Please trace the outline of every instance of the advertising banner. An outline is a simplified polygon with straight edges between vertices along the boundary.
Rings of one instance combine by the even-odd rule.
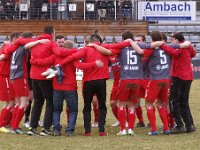
[[[138,2],[138,20],[158,21],[175,21],[179,20],[183,21],[196,20],[196,2],[194,1],[172,1],[168,2],[164,1],[160,1],[158,2]]]

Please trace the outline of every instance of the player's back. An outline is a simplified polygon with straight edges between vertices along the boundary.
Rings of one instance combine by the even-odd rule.
[[[142,58],[140,54],[136,53],[137,52],[133,50],[132,47],[127,47],[123,49],[122,48],[121,52],[119,60],[120,60],[120,64],[121,68],[120,73],[120,79],[143,79],[143,67]]]
[[[86,47],[83,49],[81,49],[85,51],[84,62],[88,63],[95,62],[97,60],[101,60],[104,64],[105,65],[101,68],[93,68],[84,70],[84,77],[83,77],[85,81],[95,80],[100,79],[108,79],[109,77],[109,71],[108,67],[109,57],[101,54],[94,48],[92,47]]]
[[[165,79],[169,79],[170,77],[170,71],[171,59],[169,55],[164,52],[164,51],[159,48],[155,48],[155,49],[152,55],[150,56],[149,61],[150,78],[151,79],[156,80]]]

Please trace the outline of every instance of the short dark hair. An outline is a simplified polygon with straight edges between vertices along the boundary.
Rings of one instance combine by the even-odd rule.
[[[20,33],[18,32],[12,32],[10,36],[10,41],[13,41],[15,37],[16,38],[19,38],[20,37]]]
[[[172,37],[176,39],[180,42],[184,42],[185,40],[184,36],[183,35],[183,34],[176,32],[178,33],[175,33]]]
[[[54,27],[52,26],[45,26],[43,30],[44,33],[51,34],[54,32]]]
[[[137,37],[141,37],[142,38],[142,42],[146,42],[146,37],[143,35],[139,34],[139,35],[134,36]]]
[[[61,39],[65,37],[62,35],[57,35],[56,37],[56,41],[57,39]]]
[[[162,33],[162,39],[166,42],[167,42],[167,38],[166,34]]]
[[[90,42],[98,42],[102,43],[103,41],[101,37],[97,34],[92,34],[90,37]]]
[[[128,30],[124,31],[122,34],[122,38],[123,40],[130,39],[134,40],[134,36],[132,32]]]
[[[153,42],[158,41],[162,41],[163,40],[162,35],[160,31],[152,31],[150,35],[151,35],[152,41],[155,41]]]
[[[23,32],[22,35],[23,38],[32,38],[33,34],[32,32]]]

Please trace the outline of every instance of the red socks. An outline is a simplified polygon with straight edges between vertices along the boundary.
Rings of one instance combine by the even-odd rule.
[[[11,124],[9,125],[13,126],[15,121],[16,116],[19,106],[15,106],[13,110],[11,122]]]
[[[99,111],[98,106],[93,104],[94,118],[94,122],[99,122]]]
[[[7,113],[8,113],[6,117],[8,117],[6,119],[5,126],[6,126],[10,125],[12,118],[12,114],[13,108],[11,106],[8,110],[7,108]]]
[[[130,109],[128,112],[128,129],[133,129],[134,128],[135,118],[136,117],[135,114],[136,116],[135,109]]]
[[[4,119],[5,123],[4,126],[6,126],[10,125],[10,124],[12,117],[12,112],[13,108],[11,107],[5,109]]]
[[[117,107],[113,107],[112,110],[113,113],[116,119],[118,120],[118,107],[116,106]]]
[[[134,110],[136,110],[136,114],[139,121],[139,122],[144,124],[143,114],[142,109],[142,108],[143,107],[139,106]]]
[[[147,116],[149,121],[151,125],[152,131],[153,132],[157,130],[156,127],[156,120],[155,109],[153,105],[152,107],[148,107],[150,108],[146,107],[147,109]]]
[[[66,126],[68,126],[69,113],[68,107],[66,105],[66,118],[67,122],[66,120]]]
[[[14,122],[12,124],[12,129],[18,129],[19,128],[19,124],[21,121],[24,115],[25,111],[25,109],[23,108],[18,108],[15,116]]]
[[[6,108],[3,108],[1,112],[0,119],[0,127],[6,126],[5,125],[5,114]]]
[[[164,128],[163,126],[163,130],[169,130],[168,121],[166,108],[162,106],[161,106],[157,108],[159,112],[160,117],[162,121]]]
[[[121,109],[119,106],[118,111],[118,117],[120,124],[121,131],[125,129],[126,129],[126,125],[125,127],[126,121],[126,109],[121,107]]]
[[[168,118],[169,127],[172,127],[170,128],[174,127],[175,123],[174,124],[174,119],[171,113],[169,113],[167,114]]]

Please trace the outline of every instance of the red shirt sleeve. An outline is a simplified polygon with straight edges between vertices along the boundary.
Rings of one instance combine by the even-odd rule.
[[[38,39],[32,38],[19,38],[14,41],[14,45],[24,45],[30,42],[32,42]]]
[[[144,49],[143,59],[148,59],[152,54],[154,50],[152,49]]]
[[[5,54],[10,55],[20,47],[18,46],[24,45],[28,43],[36,40],[37,39],[27,38],[19,38],[15,40],[13,45],[7,49],[6,48]]]
[[[64,65],[69,63],[73,61],[74,60],[75,60],[79,59],[84,58],[85,54],[85,52],[87,48],[83,48],[81,49],[77,52],[70,55],[66,58],[60,62],[60,65]]]
[[[87,63],[81,62],[77,60],[75,61],[73,62],[75,63],[73,63],[76,68],[83,70],[90,69],[94,67],[97,67],[95,62],[91,63]]]
[[[53,65],[54,63],[55,57],[54,53],[53,55],[51,55],[48,57],[40,59],[31,58],[30,63],[33,64],[37,65],[38,66],[42,66]]]
[[[178,55],[181,54],[182,50],[181,49],[177,50],[171,47],[164,44],[160,46],[161,49],[165,51],[165,52],[171,56],[176,57],[180,56]]]
[[[130,46],[130,43],[128,42],[118,42],[120,43],[108,44],[102,44],[101,46],[108,49],[120,49]]]
[[[9,46],[10,48],[10,45],[3,44],[2,48],[1,46],[0,54],[4,54],[4,59],[9,59],[10,57],[10,55],[5,54],[5,50],[6,51]]]
[[[195,48],[194,50],[193,46],[190,46],[189,49],[191,57],[191,58],[195,57],[196,53]]]
[[[5,53],[7,55],[10,55],[19,48],[19,45],[14,45],[10,46],[7,50],[6,48]]]
[[[53,42],[52,45],[52,49],[54,54],[61,57],[64,57],[68,56],[73,53],[77,52],[77,49],[72,49],[62,48],[57,45],[57,43]]]
[[[111,55],[119,55],[121,52],[121,50],[119,49],[112,49],[111,51]]]

